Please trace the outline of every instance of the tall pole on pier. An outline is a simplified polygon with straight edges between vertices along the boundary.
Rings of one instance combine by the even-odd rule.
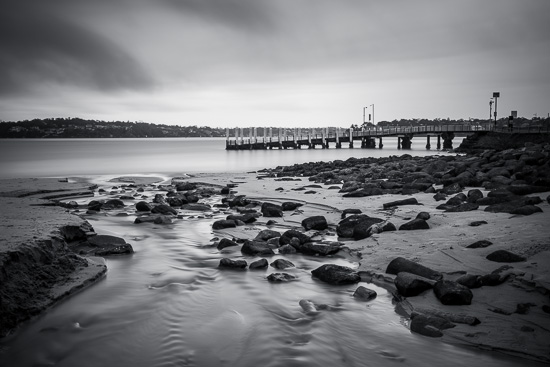
[[[372,113],[373,125],[375,125],[374,110],[374,104],[370,105],[372,106]]]

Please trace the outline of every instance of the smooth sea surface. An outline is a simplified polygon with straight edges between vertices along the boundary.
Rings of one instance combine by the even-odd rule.
[[[136,250],[133,255],[107,258],[107,276],[96,284],[64,301],[0,342],[0,367],[49,366],[75,367],[114,366],[375,366],[477,366],[502,367],[540,365],[532,362],[469,347],[452,345],[409,332],[407,320],[396,313],[391,294],[383,289],[363,282],[349,286],[332,286],[313,279],[310,271],[325,263],[358,267],[358,258],[337,255],[329,258],[300,255],[284,255],[297,266],[284,271],[297,277],[296,281],[275,285],[265,280],[268,274],[279,271],[272,268],[256,271],[228,271],[217,268],[220,258],[246,259],[249,263],[257,258],[242,255],[238,248],[216,249],[213,238],[221,235],[212,229],[212,223],[228,215],[218,208],[206,213],[181,211],[172,224],[160,225],[149,223],[135,224],[134,201],[127,200],[125,208],[87,215],[80,211],[98,233],[123,237]],[[239,172],[302,162],[409,153],[421,155],[438,153],[424,150],[425,138],[410,151],[399,151],[389,138],[383,150],[344,149],[285,151],[224,151],[225,139],[2,140],[1,177],[25,177],[97,175],[89,180],[114,194],[95,197],[100,200],[121,195],[146,195],[150,200],[159,191],[151,185],[139,194],[133,189],[113,188],[116,184],[107,180],[114,174],[161,174],[166,178],[184,173],[213,172]],[[378,297],[368,302],[357,301],[352,295],[359,284],[377,291]],[[317,312],[306,312],[298,303],[304,299],[327,306]],[[291,218],[270,228],[282,232],[297,225]],[[209,204],[219,203],[222,197],[215,195],[203,201]],[[255,225],[247,231],[258,232],[266,226]],[[92,198],[78,199],[79,204],[86,205]],[[268,259],[269,263],[282,256],[276,254]]]
[[[335,149],[333,143],[330,149],[269,150],[225,151],[225,138],[171,138],[129,139],[0,139],[0,178],[45,177],[120,174],[148,174],[175,175],[185,173],[231,172],[243,172],[299,163],[334,160],[339,159],[344,160],[350,157],[379,157],[406,154],[416,155],[443,154],[436,150],[436,138],[431,139],[432,150],[425,150],[426,138],[417,137],[412,140],[411,150],[397,150],[397,138],[383,138],[383,149],[349,149],[344,142],[342,149]],[[463,139],[458,137],[454,139],[456,148]]]

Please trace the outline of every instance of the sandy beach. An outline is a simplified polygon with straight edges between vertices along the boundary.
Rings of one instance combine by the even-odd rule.
[[[241,241],[252,240],[274,220],[278,225],[307,234],[312,242],[324,245],[338,240],[339,254],[359,264],[357,271],[361,279],[386,289],[394,295],[395,311],[419,322],[413,331],[448,343],[470,345],[546,363],[550,363],[550,248],[548,224],[550,220],[549,188],[540,183],[548,179],[548,145],[529,149],[446,158],[429,157],[415,159],[406,156],[374,161],[356,161],[337,163],[328,168],[320,164],[311,164],[291,169],[279,168],[240,174],[205,174],[177,179],[160,187],[163,195],[172,189],[176,194],[178,182],[197,184],[189,191],[201,195],[201,186],[206,185],[209,191],[227,199],[221,207],[229,213],[242,214],[242,208],[249,208],[254,220],[247,224],[239,221],[228,228],[215,229],[217,237]],[[26,310],[18,315],[13,304],[3,301],[2,307],[14,317],[1,319],[3,335],[14,332],[19,324],[42,312],[64,298],[100,279],[107,269],[101,257],[75,255],[68,244],[96,235],[78,215],[83,212],[68,205],[72,197],[92,199],[99,189],[83,181],[51,179],[26,179],[0,181],[1,224],[0,251],[3,299],[22,302],[14,290],[35,292]],[[467,275],[479,284],[468,287],[472,297],[470,304],[444,304],[433,290],[435,281],[408,270],[416,281],[430,286],[414,296],[405,296],[403,290],[396,287],[397,274],[388,274],[388,264],[399,257],[424,266],[440,274],[440,280],[454,282]],[[393,230],[380,226],[369,227],[363,239],[338,236],[343,218],[364,215],[395,225]],[[504,198],[455,211],[450,210],[466,203],[475,204],[475,200],[465,199],[443,208],[439,206],[459,194],[469,195],[474,188],[478,188],[484,198]],[[40,266],[62,257],[60,262],[53,261],[55,271],[44,281],[16,278],[32,267]],[[287,201],[303,205],[275,216],[268,214],[258,206],[268,203],[279,206]],[[462,185],[465,171],[472,167],[485,175],[479,185]],[[513,261],[490,260],[486,257],[498,250],[505,250],[521,258]],[[306,230],[303,221],[312,217],[325,217],[326,227]],[[405,231],[401,226],[417,218],[420,212],[427,228]],[[510,202],[520,207],[498,212],[486,210],[489,206]],[[132,191],[156,180],[135,181],[130,177],[125,181],[134,185]],[[229,201],[242,196],[249,202],[246,206],[228,205]],[[492,169],[508,167],[508,174],[488,176]],[[413,205],[383,205],[392,202],[415,198]],[[454,186],[454,191],[449,191],[444,200],[438,201],[433,196]],[[400,174],[392,178],[385,177],[391,163]],[[429,171],[426,167],[444,164],[444,169]],[[479,280],[492,273],[493,284]],[[521,171],[506,160],[523,163]],[[392,181],[398,184],[390,189],[381,185]],[[486,241],[483,246],[467,248],[478,241]],[[346,188],[360,180],[361,184],[346,192]],[[162,213],[174,219],[178,214]],[[114,193],[111,198],[121,198],[120,193]],[[51,206],[52,200],[64,205]],[[469,165],[460,172],[455,168]],[[152,208],[160,204],[149,201]],[[514,186],[505,196],[501,193]],[[280,251],[280,243],[273,250]]]

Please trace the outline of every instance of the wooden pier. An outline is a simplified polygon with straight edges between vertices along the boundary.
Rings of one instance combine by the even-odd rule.
[[[345,143],[350,149],[356,147],[365,148],[383,148],[383,137],[398,137],[397,149],[411,149],[411,139],[416,136],[426,137],[426,149],[432,149],[431,138],[436,139],[436,149],[453,149],[452,141],[456,134],[466,136],[478,131],[492,131],[493,124],[475,125],[459,125],[423,126],[413,127],[388,127],[359,130],[335,128],[289,129],[278,129],[277,135],[273,136],[273,128],[263,128],[263,136],[258,136],[256,127],[248,128],[248,136],[245,136],[244,128],[226,129],[226,150],[251,150],[274,149],[328,149],[331,145],[338,149]],[[233,129],[232,137],[229,131]]]

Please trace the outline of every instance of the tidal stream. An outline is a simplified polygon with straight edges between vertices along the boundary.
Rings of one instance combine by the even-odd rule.
[[[237,246],[218,251],[214,238],[221,235],[212,229],[213,221],[227,217],[224,209],[213,208],[210,212],[181,212],[172,224],[134,223],[137,214],[132,201],[126,201],[126,208],[83,216],[91,223],[98,234],[109,234],[124,238],[135,250],[134,255],[107,257],[108,274],[98,283],[64,301],[2,342],[1,366],[58,366],[62,367],[129,366],[376,366],[528,366],[531,362],[468,347],[445,344],[438,340],[410,333],[407,320],[395,312],[391,294],[379,287],[362,282],[356,285],[332,286],[312,278],[310,271],[328,262],[357,268],[358,263],[350,256],[317,257],[301,255],[275,255],[267,259],[270,263],[279,257],[289,260],[297,266],[283,271],[298,277],[295,281],[277,284],[268,282],[266,276],[279,270],[274,269],[234,271],[218,269],[220,258],[246,259],[249,264],[259,257],[243,256]],[[351,295],[360,284],[378,292],[378,297],[369,302],[359,301]],[[298,304],[303,299],[327,306],[316,312],[307,312]],[[260,224],[241,228],[255,234],[266,227]],[[220,202],[222,197],[215,195],[200,201],[212,205]],[[151,198],[157,192],[149,185],[144,194]],[[289,227],[274,225],[269,228],[283,232]],[[114,184],[100,181],[102,187],[109,189]],[[92,198],[78,200],[81,205],[87,204]],[[138,194],[132,190],[125,194]]]

